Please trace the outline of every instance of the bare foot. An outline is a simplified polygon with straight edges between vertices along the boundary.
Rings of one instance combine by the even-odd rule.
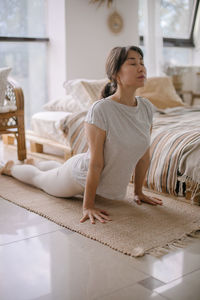
[[[32,158],[26,158],[28,159],[24,160],[24,164],[36,165],[35,164],[35,160]]]
[[[10,160],[11,161],[8,161],[5,165],[0,171],[1,174],[11,176],[11,170],[14,164],[14,161]]]

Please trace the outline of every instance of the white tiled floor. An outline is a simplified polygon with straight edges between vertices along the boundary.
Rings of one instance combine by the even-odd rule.
[[[199,270],[192,272],[186,276],[185,276],[174,281],[162,287],[155,289],[158,293],[160,293],[168,299],[185,300],[195,300],[200,299],[200,268]]]
[[[105,300],[119,300],[123,299],[140,300],[153,299],[158,300],[162,299],[185,300],[200,300],[200,240],[193,241],[187,248],[172,252],[158,259],[148,255],[136,259],[117,252],[95,241],[61,227],[50,221],[0,198],[0,300],[7,300],[55,300],[88,300],[92,299]],[[0,143],[0,159],[10,159],[12,150],[3,148]]]

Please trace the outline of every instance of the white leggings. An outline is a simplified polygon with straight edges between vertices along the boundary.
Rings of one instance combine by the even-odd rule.
[[[83,195],[84,191],[84,187],[74,180],[72,175],[71,168],[73,160],[73,156],[63,164],[55,161],[48,161],[38,162],[35,166],[26,164],[22,165],[14,165],[11,170],[11,175],[15,178],[23,182],[34,186],[42,190],[51,195],[58,197],[69,197],[79,195]]]

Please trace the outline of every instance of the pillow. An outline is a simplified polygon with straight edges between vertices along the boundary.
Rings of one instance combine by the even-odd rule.
[[[104,78],[105,79],[96,80],[78,79],[74,80],[66,81],[63,85],[66,91],[66,94],[69,95],[69,94],[78,102],[85,104],[87,103],[89,106],[95,101],[101,99],[101,91],[106,83],[108,82],[108,79]]]
[[[7,67],[3,67],[5,68],[0,68],[0,107],[4,106],[5,96],[6,89],[7,85],[7,79],[9,72],[10,74],[11,68]]]
[[[80,153],[86,152],[88,148],[87,140],[85,135],[84,128],[84,121],[87,113],[87,109],[86,111],[78,112],[67,116],[60,121],[59,127],[63,132],[64,136],[67,138],[67,142],[68,142],[71,148],[73,155]]]
[[[73,97],[70,95],[66,95],[58,99],[50,101],[43,105],[43,109],[49,111],[57,111],[74,112],[80,111],[90,108],[86,106],[88,105],[77,101],[75,101]]]
[[[8,101],[4,106],[0,106],[0,113],[5,113],[12,112],[17,110],[17,106],[14,104],[10,104]]]
[[[83,81],[82,83],[84,87],[87,91],[89,95],[92,102],[92,103],[96,101],[101,99],[101,92],[104,86],[107,84],[108,80],[106,77],[105,79],[97,80],[91,80]]]
[[[100,99],[100,95],[101,91],[106,83],[108,82],[108,79],[94,80],[77,79],[75,80],[66,81],[63,85],[65,87],[67,95],[58,99],[51,101],[50,101],[43,106],[43,109],[49,111],[58,111],[75,112],[79,112],[84,110],[88,110],[92,103],[97,100]]]
[[[157,108],[162,109],[174,107],[179,106],[184,106],[184,104],[181,99],[176,92],[175,88],[174,88],[171,77],[156,77],[148,78],[146,83],[144,87],[138,88],[136,91],[136,95],[139,96],[149,99]]]

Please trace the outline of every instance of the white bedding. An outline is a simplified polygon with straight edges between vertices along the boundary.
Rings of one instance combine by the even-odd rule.
[[[33,115],[31,119],[31,130],[36,134],[41,137],[47,138],[52,140],[66,145],[67,143],[66,139],[63,134],[63,133],[59,128],[59,124],[61,119],[62,119],[68,115],[72,114],[71,112],[53,111],[46,111],[42,112],[39,112]]]

